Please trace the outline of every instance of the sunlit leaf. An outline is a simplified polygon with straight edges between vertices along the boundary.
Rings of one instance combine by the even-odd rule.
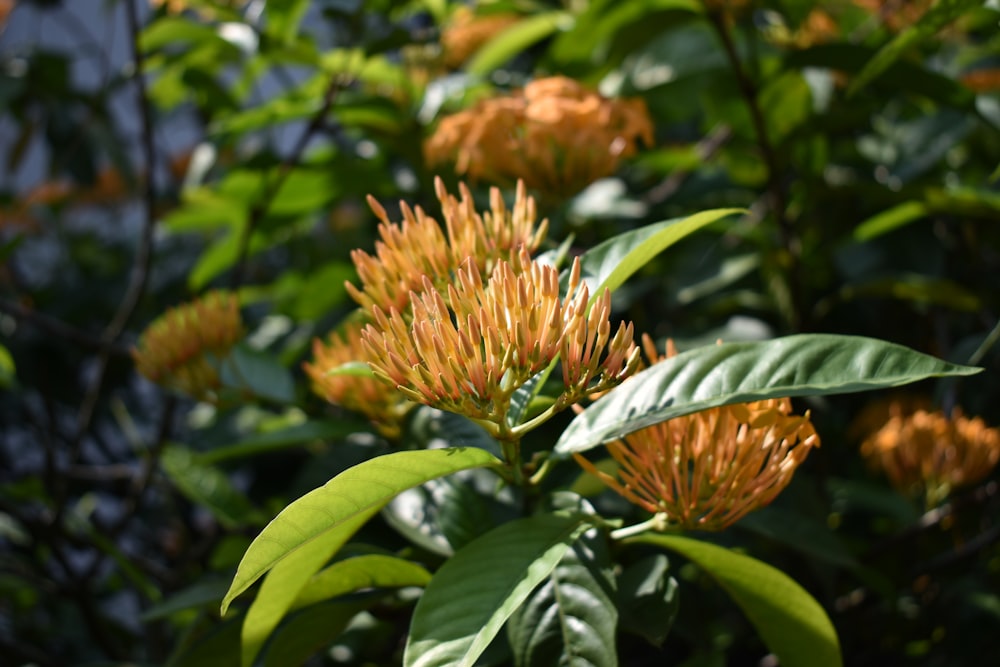
[[[744,612],[769,650],[776,656],[783,667],[839,667],[843,664],[836,632],[826,613],[816,600],[789,577],[768,564],[719,546],[679,536],[645,534],[630,541],[654,545],[677,552],[695,564],[716,580]]]
[[[605,288],[614,291],[658,254],[685,237],[703,227],[725,217],[742,213],[743,209],[718,209],[698,213],[687,217],[663,221],[618,235],[595,246],[581,256],[582,275],[592,288],[592,295],[596,297]],[[568,272],[563,275],[563,281],[568,280]]]
[[[413,562],[397,557],[379,554],[365,554],[336,562],[315,574],[309,581],[293,604],[293,609],[302,607],[328,600],[334,597],[366,589],[381,588],[396,588],[408,586],[426,586],[432,576],[424,567]]]
[[[339,474],[326,484],[290,504],[268,524],[249,547],[240,564],[231,586],[221,604],[224,614],[233,599],[248,588],[265,573],[269,573],[248,613],[242,637],[243,665],[250,665],[267,637],[293,603],[308,580],[354,533],[398,493],[433,479],[472,467],[487,467],[499,464],[498,459],[481,449],[467,448],[399,452],[367,460]]]
[[[980,369],[948,363],[902,346],[869,338],[819,334],[804,334],[760,342],[726,343],[689,350],[640,372],[603,397],[576,417],[563,433],[556,446],[556,452],[563,455],[583,451],[662,421],[712,407],[766,398],[847,393],[903,385],[931,377],[976,374]]]
[[[415,608],[404,657],[405,667],[455,666],[472,667],[511,615],[524,601],[535,587],[548,577],[572,543],[587,526],[579,516],[562,516],[544,514],[506,523],[468,544],[444,564],[431,581]]]
[[[864,221],[855,228],[853,236],[856,241],[868,241],[926,216],[927,208],[923,202],[915,201],[909,201],[897,205]]]

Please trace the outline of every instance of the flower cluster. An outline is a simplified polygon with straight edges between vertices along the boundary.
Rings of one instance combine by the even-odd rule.
[[[511,259],[523,248],[533,252],[545,238],[548,224],[545,219],[536,225],[537,213],[534,199],[526,195],[523,183],[518,183],[513,207],[508,210],[499,189],[490,190],[490,212],[478,213],[468,188],[463,184],[459,184],[460,198],[449,195],[440,179],[435,179],[436,194],[443,211],[444,228],[419,208],[413,209],[404,202],[400,202],[403,224],[392,223],[384,209],[372,196],[368,198],[369,204],[381,222],[378,231],[381,240],[377,241],[374,256],[358,248],[351,253],[361,284],[360,289],[349,283],[345,286],[349,293],[362,308],[371,313],[376,304],[384,310],[392,308],[403,311],[410,300],[410,291],[422,289],[425,277],[431,279],[437,289],[445,290],[459,266],[471,259],[483,276],[488,276],[499,261]]]
[[[581,282],[579,259],[573,264],[566,298],[560,298],[559,274],[555,268],[533,261],[525,247],[512,261],[502,260],[485,283],[479,270],[471,260],[458,269],[454,283],[443,293],[425,275],[423,291],[412,295],[412,318],[393,308],[386,312],[375,306],[373,323],[361,333],[374,374],[394,386],[413,400],[493,424],[497,432],[503,432],[513,393],[558,358],[563,365],[564,391],[557,404],[564,408],[594,391],[602,391],[621,382],[636,367],[639,353],[633,342],[632,325],[621,324],[612,338],[609,320],[610,292],[606,290],[590,305],[588,287]]]
[[[433,135],[426,141],[424,149],[428,164],[453,164],[457,172],[475,180],[484,179],[502,183],[523,179],[528,187],[556,196],[570,196],[595,181],[614,173],[622,160],[636,154],[640,140],[651,146],[653,142],[653,129],[646,106],[641,99],[607,99],[566,77],[551,77],[533,81],[512,95],[482,100],[471,108],[442,119]]]
[[[398,437],[401,431],[401,423],[412,404],[396,389],[375,378],[368,376],[330,374],[331,370],[352,362],[365,361],[368,356],[361,342],[362,322],[350,322],[340,330],[332,332],[326,340],[314,339],[312,348],[314,361],[304,363],[303,368],[311,380],[312,391],[327,401],[364,415],[370,419],[380,433],[390,438]]]
[[[795,470],[813,447],[819,446],[819,439],[807,413],[803,416],[793,415],[787,397],[719,407],[670,420],[639,430],[608,446],[609,452],[620,466],[616,477],[601,471],[582,456],[575,456],[581,466],[631,502],[655,514],[663,515],[670,524],[686,529],[720,530],[732,524],[751,511],[770,503],[789,483]],[[644,336],[644,349],[651,360],[656,358],[656,350],[649,338]],[[674,350],[668,342],[667,357],[673,356]]]
[[[237,295],[223,291],[213,291],[194,301],[169,310],[150,324],[142,334],[132,353],[138,371],[153,382],[191,395],[202,400],[216,400],[215,392],[221,384],[214,362],[225,357],[244,334]]]
[[[1000,430],[988,427],[981,418],[967,418],[957,408],[947,417],[943,412],[926,409],[919,403],[897,399],[885,404],[874,404],[865,416],[869,418],[877,411],[883,415],[882,425],[867,436],[861,446],[861,453],[873,467],[884,472],[894,487],[904,494],[923,495],[928,505],[933,506],[945,499],[954,488],[974,483],[988,476],[1000,459]]]

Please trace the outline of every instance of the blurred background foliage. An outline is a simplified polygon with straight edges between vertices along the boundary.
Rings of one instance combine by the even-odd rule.
[[[616,315],[680,346],[817,331],[882,337],[943,358],[987,367],[981,376],[917,387],[936,406],[999,423],[1000,209],[1000,5],[994,0],[771,2],[744,0],[592,0],[481,2],[358,0],[4,0],[0,2],[0,468],[0,653],[9,665],[238,665],[239,613],[218,617],[218,604],[249,540],[276,511],[345,468],[391,447],[364,419],[312,396],[303,368],[312,344],[346,319],[355,307],[343,285],[355,277],[349,250],[373,247],[376,220],[364,201],[372,193],[397,220],[399,198],[435,214],[434,173],[453,187],[460,177],[449,165],[428,165],[423,144],[445,116],[544,76],[565,75],[608,97],[640,98],[653,118],[653,140],[598,181],[563,190],[533,190],[556,238],[583,249],[624,230],[705,209],[734,206],[748,209],[671,248],[616,294]],[[789,573],[825,606],[840,634],[846,665],[973,665],[1000,646],[1000,509],[996,473],[931,507],[895,491],[859,457],[859,443],[875,427],[855,419],[877,396],[860,395],[810,403],[823,442],[776,503],[713,540],[751,553]],[[219,379],[239,400],[202,403],[157,387],[138,375],[130,353],[144,328],[167,309],[215,287],[237,291],[247,334],[239,348],[239,373]],[[285,620],[259,660],[266,665],[397,664],[415,589],[381,590],[315,603]],[[734,607],[694,569],[677,560],[669,568],[688,588],[670,634],[635,613],[619,640],[622,665],[761,665],[762,645]],[[402,497],[359,535],[364,549],[407,553],[429,565],[501,519],[504,502],[487,502],[473,479]],[[483,436],[459,419],[420,408],[393,447],[470,442]],[[640,581],[667,567],[652,557],[632,564]],[[625,515],[637,511],[591,488],[594,501]],[[490,181],[470,183],[482,203]],[[510,659],[497,647],[492,664]]]

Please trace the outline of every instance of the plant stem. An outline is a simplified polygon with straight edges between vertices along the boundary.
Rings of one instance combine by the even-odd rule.
[[[641,534],[649,531],[662,532],[666,531],[669,527],[666,515],[659,513],[645,521],[630,526],[626,526],[613,531],[608,535],[614,540],[621,540]]]

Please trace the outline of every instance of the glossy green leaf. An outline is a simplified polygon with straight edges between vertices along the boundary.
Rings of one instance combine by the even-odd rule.
[[[506,523],[470,543],[448,560],[435,575],[415,608],[404,657],[405,667],[457,666],[472,667],[508,619],[530,594],[555,568],[572,543],[587,526],[579,516],[561,516],[545,514]]]
[[[502,31],[482,46],[467,65],[467,70],[472,74],[484,75],[502,66],[512,58],[559,30],[568,28],[572,23],[571,14],[563,11],[554,11],[535,15],[521,20]]]
[[[196,454],[189,449],[180,445],[169,445],[163,449],[161,460],[163,470],[182,494],[191,501],[208,509],[219,521],[223,526],[231,529],[243,526],[263,523],[265,518],[249,501],[244,494],[235,489],[223,471],[210,465],[199,462]]]
[[[595,246],[581,256],[582,275],[592,288],[591,293],[594,299],[605,288],[614,291],[658,254],[685,237],[703,227],[725,217],[743,213],[743,209],[717,209],[698,213],[691,216],[663,221],[618,235]],[[568,279],[568,273],[564,273],[563,280]]]
[[[408,586],[426,586],[432,575],[421,565],[398,557],[379,554],[366,554],[336,562],[317,573],[309,581],[293,604],[294,609],[325,601],[338,596],[366,589],[377,588],[396,588]]]
[[[603,573],[587,540],[579,540],[566,553],[547,579],[512,616],[508,623],[508,632],[517,667],[548,667],[552,665],[613,665],[617,663],[616,637],[618,614],[614,599],[613,582]]]
[[[621,626],[624,630],[642,636],[653,645],[660,646],[668,636],[680,607],[677,582],[669,573],[669,560],[662,554],[653,554],[637,562],[625,569],[618,581],[618,597],[622,620]]]
[[[875,215],[861,223],[854,231],[854,239],[858,241],[867,241],[882,235],[916,220],[923,218],[927,215],[927,207],[923,202],[915,201],[908,201]]]
[[[640,372],[607,394],[575,418],[563,433],[556,446],[556,452],[563,455],[584,451],[653,424],[708,408],[766,398],[848,393],[903,385],[932,377],[972,375],[982,370],[949,363],[899,345],[870,338],[821,334],[803,334],[759,342],[726,343],[689,350]]]
[[[776,656],[783,667],[839,667],[843,664],[836,632],[827,614],[815,599],[788,576],[768,564],[719,546],[679,536],[646,534],[629,540],[658,546],[680,554],[695,564],[716,580],[744,612],[769,650]]]
[[[290,504],[268,524],[247,550],[221,606],[223,615],[232,601],[264,574],[269,572],[247,616],[242,639],[243,665],[250,665],[267,637],[293,603],[308,580],[354,533],[398,493],[436,478],[469,468],[499,465],[497,458],[480,449],[467,448],[399,452],[368,460],[341,473],[324,485]]]
[[[883,73],[907,51],[930,38],[942,28],[970,9],[983,6],[982,0],[937,0],[920,18],[916,23],[899,33],[874,56],[848,87],[847,96],[853,95]]]

